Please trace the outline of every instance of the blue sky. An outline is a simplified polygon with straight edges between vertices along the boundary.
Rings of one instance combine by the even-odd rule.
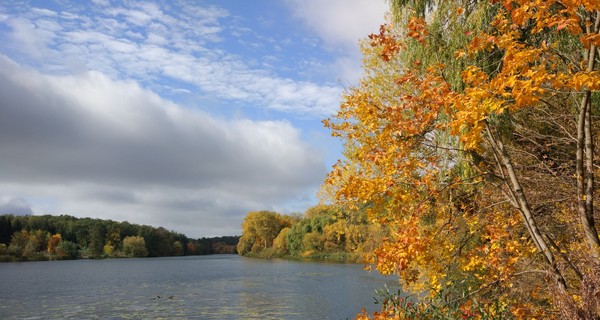
[[[316,194],[325,174],[341,155],[341,146],[319,122],[336,111],[343,88],[356,83],[360,75],[359,40],[378,30],[387,8],[385,0],[138,1],[88,1],[9,1],[0,3],[0,132],[0,213],[33,214],[66,214],[161,226],[195,237],[240,234],[242,218],[251,210],[273,210],[283,213],[300,212],[317,203]]]

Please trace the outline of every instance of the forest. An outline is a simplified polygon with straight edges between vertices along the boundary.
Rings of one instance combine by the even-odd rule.
[[[66,215],[55,216],[51,215],[31,216],[0,215],[0,261],[24,261],[91,258],[157,257],[162,256],[173,256],[236,253],[236,247],[239,237],[231,236],[191,239],[182,234],[160,227],[132,224],[128,222],[117,222],[109,220],[86,218],[78,218]]]
[[[238,247],[239,252],[268,250],[306,253],[353,248],[353,233],[340,233],[346,223],[370,231],[362,240],[370,241],[383,235],[374,249],[363,245],[366,263],[386,275],[396,276],[402,289],[412,300],[395,292],[383,292],[380,311],[371,314],[363,312],[358,319],[600,319],[600,241],[597,228],[596,189],[600,103],[600,0],[532,0],[390,0],[391,13],[379,33],[371,35],[362,42],[363,76],[358,84],[346,89],[337,113],[323,122],[344,144],[344,154],[326,178],[322,190],[324,202],[334,204],[343,214],[310,213],[295,219],[271,213],[248,215]]]

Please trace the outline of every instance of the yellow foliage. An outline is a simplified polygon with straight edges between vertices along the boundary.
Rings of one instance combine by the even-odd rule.
[[[560,54],[558,45],[538,39],[549,30],[571,37],[584,49],[600,44],[600,37],[581,28],[583,12],[600,7],[597,1],[504,1],[486,31],[476,33],[469,43],[454,53],[466,63],[461,70],[462,84],[453,86],[445,80],[447,73],[443,64],[422,65],[421,60],[403,57],[403,50],[424,50],[430,40],[426,21],[419,18],[406,18],[408,32],[391,24],[382,26],[380,34],[371,36],[370,47],[364,47],[365,75],[358,86],[347,91],[335,116],[323,124],[345,142],[345,159],[338,161],[325,181],[326,194],[347,208],[365,208],[371,222],[390,226],[393,231],[373,253],[370,260],[381,273],[398,275],[404,290],[435,297],[450,287],[455,291],[446,293],[468,304],[466,297],[475,296],[485,305],[498,304],[500,309],[489,308],[491,316],[503,308],[516,317],[532,317],[549,314],[540,306],[555,302],[553,313],[558,307],[550,292],[538,286],[547,283],[544,272],[552,267],[540,261],[543,253],[532,234],[531,222],[524,218],[523,208],[516,205],[517,190],[508,188],[508,170],[490,141],[489,124],[499,117],[539,110],[558,96],[600,90],[600,71],[582,71],[583,61],[570,61]],[[565,210],[542,217],[554,253],[561,254],[555,247],[583,250],[576,218]],[[572,261],[564,258],[561,272],[578,287],[576,267],[567,265]],[[493,176],[484,162],[498,163],[501,168]],[[454,9],[459,16],[466,12],[461,6]],[[393,315],[385,310],[373,318]],[[542,197],[543,191],[536,190],[534,196]],[[530,36],[536,41],[523,41]]]
[[[53,235],[48,239],[47,252],[53,254],[51,253],[55,253],[56,249],[62,240],[61,234],[57,233],[58,234]]]

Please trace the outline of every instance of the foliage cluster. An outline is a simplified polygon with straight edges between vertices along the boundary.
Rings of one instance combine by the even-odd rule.
[[[234,253],[239,237],[233,236],[195,239],[191,239],[182,234],[167,230],[161,227],[157,228],[149,226],[108,220],[85,218],[77,218],[65,215],[57,216],[48,215],[31,216],[0,215],[0,261],[11,261],[60,259],[120,257],[146,257],[192,255],[200,255],[218,253]]]
[[[346,92],[337,114],[323,123],[345,142],[344,158],[335,165],[323,188],[325,196],[348,210],[365,210],[369,219],[393,230],[369,258],[381,273],[398,275],[403,289],[423,298],[417,304],[387,303],[373,318],[427,318],[435,313],[455,318],[545,318],[596,319],[600,317],[600,240],[597,233],[594,199],[598,196],[594,181],[598,176],[596,122],[600,108],[600,1],[518,0],[450,0],[393,0],[390,21],[363,43],[364,75],[359,84]]]
[[[261,211],[251,212],[246,216],[242,226],[243,230],[237,249],[240,255],[255,255],[268,257],[285,256],[305,258],[360,261],[364,253],[372,251],[382,240],[385,235],[385,228],[367,223],[366,213],[362,211],[351,214],[335,206],[318,205],[308,209],[302,216],[288,216],[269,211]]]

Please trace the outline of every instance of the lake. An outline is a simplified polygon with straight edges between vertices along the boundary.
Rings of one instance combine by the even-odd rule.
[[[236,255],[198,256],[133,259],[84,260],[6,263],[0,263],[0,319],[249,319],[353,319],[363,306],[372,312],[379,307],[373,303],[374,291],[385,286],[397,287],[394,280],[363,270],[361,265],[244,258]]]

